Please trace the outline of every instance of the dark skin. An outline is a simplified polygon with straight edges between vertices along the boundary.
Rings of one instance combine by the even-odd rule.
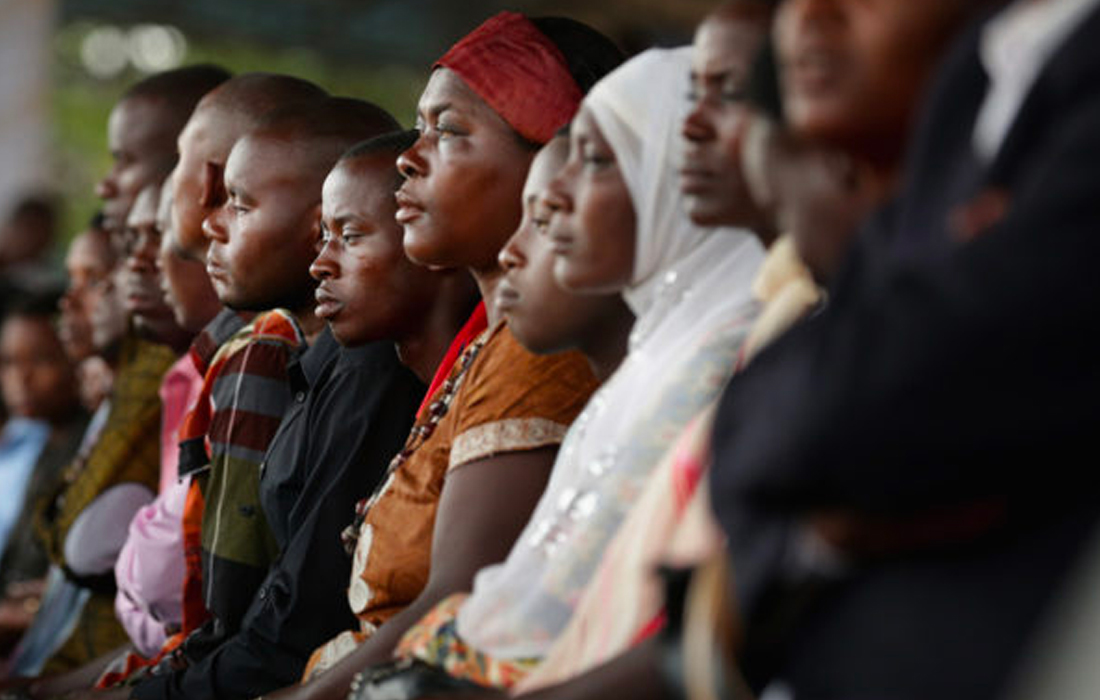
[[[548,231],[556,258],[554,274],[559,285],[568,290],[586,293],[617,293],[629,284],[634,268],[636,218],[633,204],[614,153],[588,109],[582,105],[571,126],[569,155],[564,165],[547,186],[546,203],[556,211]]]
[[[417,106],[418,141],[398,158],[398,167],[405,180],[397,195],[397,221],[404,227],[406,252],[414,261],[432,266],[469,268],[485,300],[492,300],[501,272],[496,256],[521,219],[521,191],[534,152],[521,142],[513,129],[456,75],[445,67],[434,71]],[[486,304],[491,326],[500,319],[493,304]]]
[[[694,106],[684,121],[682,131],[685,141],[681,185],[689,215],[699,225],[735,225],[750,228],[770,240],[772,231],[767,219],[750,198],[740,167],[740,145],[748,111],[745,104],[745,88],[754,58],[768,30],[770,11],[763,3],[737,2],[724,5],[706,18],[696,31],[693,45],[690,98]]]
[[[78,398],[75,390],[74,369],[49,319],[45,317],[12,315],[0,328],[0,382],[3,388],[3,399],[8,415],[45,420],[54,425],[59,425],[71,417],[78,407]]]
[[[61,312],[59,334],[71,359],[75,362],[82,361],[95,353],[95,346],[92,339],[92,328],[89,314],[92,292],[97,287],[106,283],[115,265],[115,254],[106,231],[96,229],[83,232],[74,239],[66,256],[65,264],[69,285],[59,305]]]
[[[203,222],[203,229],[210,243],[207,253],[207,271],[220,300],[231,308],[254,312],[283,306],[294,314],[308,338],[314,338],[324,325],[314,314],[313,283],[306,262],[314,258],[320,239],[320,186],[324,173],[316,174],[306,154],[309,141],[294,143],[280,134],[254,134],[241,139],[230,153],[224,176],[228,201]]]
[[[909,3],[886,0],[786,0],[777,11],[774,31],[786,119],[793,132],[817,144],[837,147],[873,167],[885,191],[892,188],[918,100],[944,47],[963,20],[967,3],[949,0]]]
[[[421,138],[396,161],[405,181],[397,196],[397,220],[404,228],[405,252],[415,261],[433,266],[469,268],[486,302],[491,327],[500,319],[493,300],[501,274],[496,255],[516,228],[521,218],[521,191],[533,153],[521,143],[514,131],[454,74],[444,68],[434,72],[421,98],[417,118]],[[430,574],[426,587],[411,605],[385,623],[374,635],[344,659],[306,685],[286,688],[270,698],[344,698],[353,676],[364,667],[386,663],[404,632],[449,594],[470,590],[477,570],[503,559],[526,523],[543,490],[557,451],[555,447],[499,455],[469,463],[449,473],[444,483],[434,527]]]
[[[170,105],[164,100],[151,95],[140,95],[125,99],[116,105],[109,118],[107,134],[108,146],[113,162],[111,169],[96,186],[96,194],[103,200],[104,226],[113,232],[121,232],[130,209],[142,189],[163,179],[172,168],[175,161],[175,121]]]
[[[223,179],[225,163],[237,136],[243,136],[220,101],[220,90],[216,89],[200,101],[190,119],[178,136],[177,145],[179,157],[171,178],[173,202],[173,227],[176,231],[179,250],[185,255],[199,261],[205,261],[206,251],[209,242],[202,231],[202,222],[226,201]]]
[[[161,270],[158,262],[162,235],[158,219],[161,188],[158,184],[146,187],[135,200],[121,237],[126,255],[118,276],[126,312],[131,316],[136,330],[151,340],[169,346],[178,353],[185,352],[195,334],[178,325],[161,288]]]
[[[499,259],[505,274],[498,288],[497,305],[517,340],[533,353],[551,353],[577,348],[585,355],[598,378],[605,381],[616,368],[626,353],[629,334],[635,318],[620,295],[577,295],[565,291],[556,282],[553,274],[555,259],[547,230],[554,214],[545,195],[546,187],[568,156],[568,137],[558,136],[541,150],[532,164],[523,193],[524,216],[519,228],[501,251]]]
[[[161,272],[160,284],[166,303],[172,310],[176,323],[182,328],[193,333],[199,333],[223,308],[213,288],[205,269],[205,263],[193,259],[181,250],[172,222],[172,188],[167,183],[161,193],[161,199],[157,217],[159,227],[162,232],[157,264]]]
[[[319,283],[316,294],[318,316],[326,320],[340,344],[353,347],[381,339],[395,339],[402,362],[427,383],[454,336],[476,302],[476,288],[466,271],[428,269],[413,263],[404,255],[402,230],[393,217],[396,207],[392,193],[397,179],[392,153],[385,152],[340,161],[326,179],[322,191],[323,245],[309,272]]]

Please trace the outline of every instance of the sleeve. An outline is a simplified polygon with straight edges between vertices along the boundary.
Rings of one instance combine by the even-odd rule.
[[[166,625],[179,625],[182,613],[182,591],[184,571],[184,555],[182,539],[182,516],[190,481],[184,480],[173,484],[149,505],[140,509],[131,522],[128,538],[115,565],[117,591],[115,609],[119,619],[139,653],[148,657],[155,655],[166,641]]]
[[[88,505],[75,520],[66,537],[64,544],[64,555],[66,563],[73,572],[82,576],[98,575],[111,571],[127,538],[129,524],[137,511],[153,499],[153,492],[146,486],[135,483],[124,483],[107,489]]]
[[[1100,254],[1100,183],[1095,166],[1100,160],[1100,99],[1094,97],[1058,122],[1012,189],[1010,209],[1004,219],[973,241],[879,267],[865,260],[855,282],[838,291],[830,309],[768,348],[726,391],[714,440],[717,462],[712,481],[717,509],[725,499],[750,499],[755,505],[790,510],[822,505],[890,513],[921,510],[1016,493],[1034,504],[1044,495],[1085,493],[1090,471],[1076,456],[1096,426],[1100,371],[1087,330],[1100,314],[1100,287],[1095,280]]]
[[[373,377],[374,388],[368,392],[351,392],[357,402],[369,402],[363,410],[369,417],[354,424],[367,437],[355,446],[347,441],[336,441],[332,449],[349,448],[355,453],[317,465],[298,500],[300,504],[310,503],[307,514],[298,513],[292,537],[279,560],[268,572],[244,616],[241,629],[196,665],[168,676],[151,679],[136,688],[133,695],[142,700],[163,699],[245,700],[298,682],[314,649],[341,632],[358,625],[348,605],[345,593],[352,566],[339,537],[359,496],[375,484],[364,482],[380,476],[395,450],[399,449],[423,392],[421,384],[400,380],[394,366],[386,376],[376,372]]]
[[[498,454],[519,451],[560,444],[570,424],[583,407],[596,386],[596,381],[585,359],[579,353],[571,352],[547,356],[536,356],[523,349],[505,328],[485,348],[483,361],[474,365],[453,404],[461,409],[453,424],[449,462],[450,469]]]

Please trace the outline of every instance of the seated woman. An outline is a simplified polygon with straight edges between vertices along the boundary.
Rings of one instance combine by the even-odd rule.
[[[531,522],[504,564],[478,574],[473,594],[463,602],[453,599],[435,612],[438,635],[432,636],[431,625],[404,640],[401,651],[487,685],[510,686],[538,663],[567,622],[606,545],[642,489],[669,442],[695,413],[714,399],[731,372],[756,311],[749,287],[764,254],[758,237],[744,229],[705,229],[690,222],[671,167],[682,110],[649,110],[644,102],[653,90],[673,92],[687,87],[688,57],[686,50],[648,52],[602,81],[586,99],[571,128],[571,151],[566,165],[549,185],[546,201],[555,211],[549,227],[556,251],[555,278],[567,288],[592,292],[620,292],[637,317],[626,359],[590,403],[565,440],[548,487]],[[457,613],[457,643],[441,643],[454,627],[447,619]]]
[[[476,570],[503,558],[542,491],[562,436],[597,384],[591,370],[579,352],[538,357],[521,348],[501,320],[493,299],[502,273],[496,256],[519,222],[522,183],[538,144],[544,143],[571,117],[583,91],[570,70],[599,74],[618,60],[618,51],[594,31],[568,21],[551,21],[549,30],[515,13],[504,13],[489,20],[449,51],[438,63],[421,98],[418,112],[419,140],[397,160],[405,181],[397,197],[406,253],[417,262],[439,267],[466,267],[474,277],[486,302],[488,329],[469,343],[419,416],[404,449],[394,459],[384,484],[358,508],[349,543],[354,553],[348,600],[362,624],[357,634],[343,634],[316,652],[310,673],[325,669],[314,681],[284,693],[312,697],[342,697],[357,669],[388,659],[400,635],[444,596],[469,588]],[[543,31],[555,33],[582,60],[572,61]]]
[[[741,359],[743,364],[822,302],[818,284],[829,284],[844,257],[858,224],[888,193],[900,164],[898,158],[878,159],[857,148],[860,134],[896,130],[900,141],[906,122],[896,115],[846,109],[829,120],[795,120],[780,127],[755,111],[766,108],[767,85],[756,85],[755,106],[722,97],[720,75],[744,73],[737,26],[751,16],[751,2],[729,2],[711,14],[696,33],[693,72],[695,106],[685,120],[683,132],[688,144],[685,170],[705,170],[719,187],[705,188],[682,183],[690,195],[694,220],[729,221],[740,197],[752,198],[753,206],[783,234],[772,247],[753,287],[762,307]],[[625,672],[633,662],[655,667],[650,645],[630,651],[664,624],[661,565],[692,566],[722,551],[724,537],[714,521],[704,477],[711,464],[709,443],[714,415],[713,405],[692,421],[665,458],[611,545],[569,625],[539,669],[520,684],[521,695],[542,698],[599,696],[611,686],[617,692],[660,697],[660,679]],[[939,53],[932,49],[943,30],[944,15],[920,12],[914,21],[890,29],[880,17],[871,27],[892,46],[899,40],[888,32],[903,29],[924,48],[907,68],[922,76]],[[919,82],[910,76],[902,106],[913,111]],[[713,678],[696,675],[688,685],[708,685]],[[716,629],[714,610],[704,611],[709,628]],[[872,102],[883,88],[865,87]],[[784,84],[783,96],[799,92],[790,84]],[[832,139],[810,128],[832,129]],[[724,650],[736,643],[734,638],[722,638]],[[685,648],[685,656],[703,656]],[[625,677],[640,684],[621,684]],[[767,73],[758,70],[757,83]]]

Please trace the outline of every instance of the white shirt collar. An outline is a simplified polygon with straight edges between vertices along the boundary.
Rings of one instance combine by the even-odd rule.
[[[984,27],[979,50],[980,58],[989,77],[989,89],[975,124],[973,143],[976,154],[985,161],[991,161],[1000,148],[1026,97],[1040,72],[1055,52],[1100,0],[1015,0]]]

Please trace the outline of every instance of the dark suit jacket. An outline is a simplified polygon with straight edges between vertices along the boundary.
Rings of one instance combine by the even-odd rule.
[[[1044,68],[993,164],[978,167],[970,154],[972,129],[988,83],[977,55],[978,29],[966,33],[943,67],[917,134],[901,197],[866,229],[832,292],[830,308],[780,339],[727,387],[715,427],[712,491],[715,510],[728,534],[739,600],[747,623],[743,668],[754,686],[782,676],[800,698],[995,698],[1021,658],[1026,641],[1100,513],[1100,493],[1092,485],[1100,414],[1100,368],[1090,330],[1100,317],[1100,15],[1094,9]],[[994,515],[985,526],[954,531],[916,547],[856,563],[847,574],[828,581],[810,581],[788,573],[792,541],[810,513],[838,510],[898,520],[935,519],[940,513]],[[947,221],[951,209],[987,187],[1004,188],[1011,202],[1007,215],[975,239],[963,244],[950,238]]]

